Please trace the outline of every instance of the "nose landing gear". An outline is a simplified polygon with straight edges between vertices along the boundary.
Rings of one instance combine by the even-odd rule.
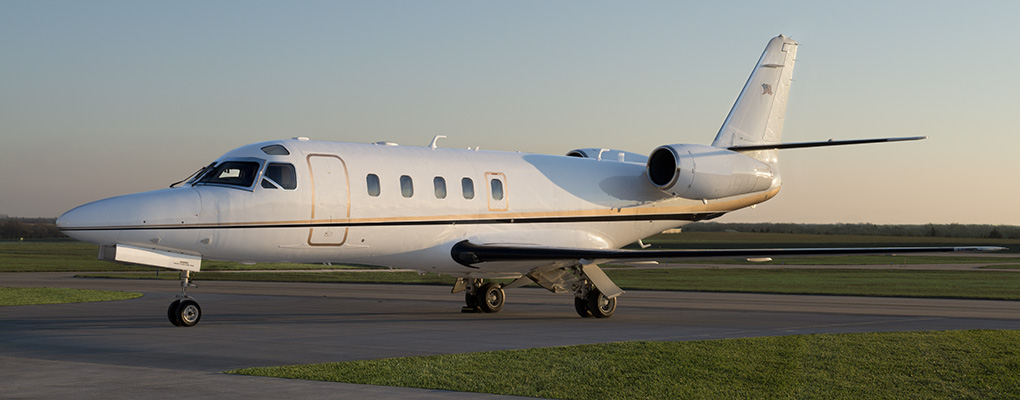
[[[168,308],[167,315],[170,322],[175,326],[188,327],[193,326],[198,323],[201,317],[201,308],[197,302],[191,297],[186,292],[187,287],[198,287],[190,282],[190,271],[181,271],[181,293],[177,295],[177,300],[173,301]]]

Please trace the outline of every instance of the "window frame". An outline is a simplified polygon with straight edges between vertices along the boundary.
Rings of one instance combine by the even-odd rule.
[[[379,197],[381,194],[381,181],[378,175],[374,173],[370,173],[366,175],[366,191],[370,197]],[[374,188],[373,185],[373,177],[374,179]]]
[[[193,187],[198,186],[223,187],[241,190],[245,190],[250,192],[254,191],[255,187],[261,185],[261,180],[266,163],[266,160],[257,158],[240,157],[221,160],[219,161],[200,176],[192,185]],[[215,174],[221,173],[221,168],[232,163],[252,163],[257,165],[250,183],[246,186],[237,184],[218,182],[211,182],[211,177]]]
[[[401,175],[399,179],[401,195],[405,198],[413,198],[414,192],[413,178],[408,175]],[[404,186],[406,181],[406,187]]]
[[[492,200],[499,201],[503,201],[505,198],[505,187],[503,180],[493,177],[488,178],[490,185],[490,196]]]
[[[462,197],[466,200],[471,200],[475,198],[475,186],[472,178],[468,177],[463,177],[461,180]],[[470,192],[467,190],[464,189],[470,189]]]
[[[297,171],[294,165],[290,163],[278,162],[267,162],[261,176],[262,182],[260,186],[265,189],[278,189],[288,191],[293,191],[298,189]],[[284,166],[289,167],[292,174],[293,182],[293,187],[288,188],[276,180],[268,176],[269,170],[274,166]],[[265,181],[267,181],[275,187],[270,188],[265,186]]]
[[[444,199],[448,196],[448,192],[445,178],[441,176],[435,176],[433,180],[435,197],[438,199]]]

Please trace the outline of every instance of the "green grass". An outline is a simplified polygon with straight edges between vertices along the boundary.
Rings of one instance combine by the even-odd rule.
[[[0,242],[0,272],[77,272],[100,271],[153,271],[152,267],[122,264],[98,259],[98,245],[70,240],[49,240],[47,241]],[[269,263],[247,265],[235,262],[215,261],[203,261],[201,269],[209,271],[262,270],[308,270],[370,268],[379,267],[356,265],[339,265],[325,266],[321,264]]]
[[[211,272],[204,271],[190,274],[193,281],[252,281],[285,282],[330,283],[380,283],[452,285],[456,279],[447,275],[427,274],[422,276],[416,272],[311,272]],[[179,280],[179,274],[175,271],[163,271],[157,276],[155,272],[143,273],[87,273],[75,275],[76,277],[89,278],[138,279],[152,279]]]
[[[830,269],[744,269],[686,268],[682,269],[638,269],[606,270],[607,275],[622,288],[629,289],[798,294],[958,298],[1020,300],[1020,274],[1015,272],[981,271],[962,271]]]
[[[943,399],[1020,398],[1020,332],[1011,330],[985,331],[913,332],[807,335],[685,342],[631,342],[534,349],[262,368],[239,369],[228,373],[274,377],[565,399],[770,399],[777,398]]]
[[[703,259],[669,260],[669,264],[715,264],[738,265],[870,265],[906,265],[929,264],[980,264],[1013,263],[1020,262],[1020,257],[992,257],[970,256],[924,256],[916,255],[904,256],[882,255],[848,255],[844,256],[815,256],[793,257],[772,257],[773,261],[763,262],[751,262],[744,259]]]
[[[924,246],[974,245],[979,244],[1005,246],[1020,249],[1020,240],[887,237],[740,233],[682,233],[684,234],[657,235],[645,241],[655,248],[753,248],[782,247]],[[56,272],[125,271],[152,271],[150,267],[120,264],[97,259],[98,245],[71,240],[40,240],[21,242],[0,242],[0,272]],[[800,257],[778,258],[767,265],[865,265],[884,265],[930,263],[1020,263],[1020,258],[959,257],[889,256],[848,256],[844,257]],[[309,270],[363,268],[373,268],[368,266],[274,263],[247,265],[233,262],[203,261],[203,271],[254,270]],[[747,260],[739,259],[686,260],[683,263],[748,264]]]
[[[758,248],[781,247],[857,247],[876,246],[889,247],[938,246],[972,246],[976,245],[997,246],[1011,248],[1005,252],[1020,252],[1020,239],[948,238],[938,237],[872,236],[763,233],[718,232],[687,232],[678,234],[659,234],[645,239],[644,243],[653,245],[653,248]]]
[[[0,272],[65,272],[88,271],[142,271],[152,269],[147,267],[133,266],[102,261],[97,258],[98,252],[98,245],[70,240],[53,240],[51,241],[33,241],[0,243]]]
[[[745,233],[685,233],[654,236],[644,241],[656,248],[750,248],[795,247],[913,246],[989,245],[1011,247],[1020,251],[1020,240],[1000,239],[957,239],[947,238],[814,235]],[[12,241],[0,242],[0,272],[33,272],[152,271],[150,267],[120,264],[97,259],[98,245],[70,240],[40,240],[22,242]],[[930,263],[1020,263],[1020,258],[959,257],[889,256],[849,256],[845,257],[806,257],[778,258],[769,265],[831,265],[835,263],[843,265],[884,265]],[[361,266],[279,263],[248,265],[230,262],[203,261],[203,270],[210,271],[241,270],[307,270],[361,268],[371,267]],[[685,263],[748,264],[744,259],[713,259],[709,260],[690,260]]]
[[[981,266],[977,268],[984,269],[1020,269],[1020,264],[1010,264],[1006,265],[993,265]]]
[[[990,271],[904,271],[894,270],[774,269],[649,269],[607,269],[608,274],[624,289],[635,290],[645,289],[666,290],[855,295],[1008,299],[1020,299],[1020,292],[1012,289],[1020,286],[1020,274]],[[0,272],[31,271],[115,271],[111,273],[79,275],[88,277],[157,278],[156,270],[150,267],[132,266],[96,260],[97,246],[75,241],[0,242]],[[219,272],[255,270],[310,270],[360,268],[365,266],[324,266],[316,264],[268,264],[246,265],[228,262],[205,261],[202,272],[195,275],[196,280],[375,283],[400,283],[450,285],[455,280],[449,276],[422,275],[412,272]],[[687,233],[678,235],[658,235],[647,242],[669,247],[725,247],[833,245],[942,245],[973,244],[964,239],[853,237],[809,235],[723,233]],[[778,258],[767,265],[901,265],[923,263],[1020,263],[1020,258],[1003,257],[855,256],[840,257],[808,257]],[[744,260],[696,260],[690,262],[751,264]],[[163,279],[179,279],[175,271],[162,271],[157,277]],[[1007,245],[1002,241],[991,240],[993,245]],[[989,242],[981,239],[969,239],[978,243]],[[908,242],[889,243],[894,239]]]
[[[0,306],[74,303],[122,300],[137,298],[143,294],[134,292],[112,291],[81,289],[53,288],[20,288],[0,287]]]
[[[657,290],[840,295],[953,298],[1020,300],[1020,274],[1015,272],[983,271],[963,271],[820,269],[756,269],[685,268],[681,269],[607,269],[606,274],[624,290]],[[327,283],[431,284],[436,285],[452,285],[456,279],[448,276],[432,274],[420,275],[414,272],[293,272],[287,273],[265,272],[199,272],[193,274],[194,280],[265,281]],[[89,273],[76,275],[89,278],[156,279],[155,273]],[[160,279],[179,280],[178,273],[164,272],[159,275]]]

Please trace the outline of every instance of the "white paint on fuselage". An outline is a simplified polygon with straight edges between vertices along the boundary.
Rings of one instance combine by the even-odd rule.
[[[480,271],[457,264],[450,256],[450,248],[459,241],[486,244],[613,249],[687,222],[662,215],[719,214],[758,203],[772,197],[779,187],[766,192],[708,202],[674,198],[655,188],[647,179],[644,164],[573,157],[507,152],[293,140],[249,144],[227,153],[216,161],[260,160],[263,172],[268,163],[286,163],[294,165],[298,182],[295,190],[267,189],[260,186],[261,173],[250,188],[198,184],[101,200],[75,209],[61,218],[62,229],[103,225],[115,230],[67,230],[72,237],[107,245],[124,244],[200,255],[204,258],[250,262],[342,262],[405,267],[457,275],[520,274],[535,263],[487,263]],[[325,175],[319,173],[314,184],[310,165],[325,159],[342,160],[347,199],[322,200]],[[370,197],[365,179],[370,173],[380,177],[380,195]],[[401,194],[400,176],[411,176],[415,193],[409,199]],[[502,179],[503,199],[493,199],[487,177]],[[260,149],[274,143],[288,148],[290,155],[267,155]],[[474,197],[466,200],[460,187],[463,177],[473,180]],[[446,198],[437,198],[433,188],[436,176],[446,180]],[[313,237],[331,229],[334,240]],[[319,200],[312,201],[315,187],[319,187]],[[328,207],[347,207],[334,213]],[[656,215],[645,220],[639,215]]]

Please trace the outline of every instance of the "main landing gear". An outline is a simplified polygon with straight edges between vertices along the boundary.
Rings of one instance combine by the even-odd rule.
[[[483,283],[482,279],[459,279],[454,289],[459,292],[458,288],[465,291],[465,307],[462,308],[462,312],[469,313],[479,313],[477,312],[492,313],[499,312],[503,307],[505,303],[505,293],[501,285],[493,282]]]
[[[465,291],[465,305],[461,311],[465,313],[494,313],[502,310],[506,299],[504,289],[522,286],[513,284],[503,285],[492,282],[485,282],[481,279],[459,278],[452,291],[454,293]],[[582,276],[572,284],[575,296],[574,304],[577,314],[585,318],[607,318],[613,315],[617,306],[617,296],[610,297],[598,289],[587,276]]]
[[[575,292],[574,304],[576,312],[583,318],[588,318],[592,317],[599,318],[608,318],[614,314],[617,304],[617,297],[609,298],[595,287],[589,284],[584,286]]]
[[[201,317],[201,308],[197,302],[190,296],[186,292],[187,287],[198,287],[190,282],[190,271],[181,271],[181,293],[176,296],[177,300],[173,301],[168,308],[167,315],[171,323],[176,326],[188,327],[193,326],[198,323]]]

